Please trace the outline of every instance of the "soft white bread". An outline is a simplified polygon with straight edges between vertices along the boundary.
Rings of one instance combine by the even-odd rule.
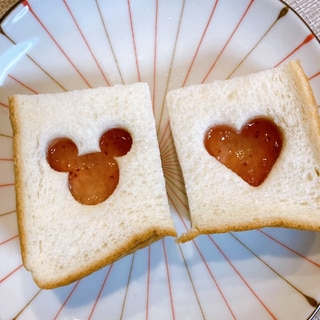
[[[207,84],[192,86],[171,91],[167,97],[166,104],[168,109],[173,136],[186,187],[191,217],[191,229],[178,240],[184,242],[202,234],[244,230],[269,226],[276,226],[315,230],[320,230],[320,126],[316,103],[309,83],[299,61],[292,61],[286,64],[273,69],[228,80],[222,80]],[[210,126],[225,124],[239,130],[248,120],[258,116],[262,116],[272,119],[283,133],[283,145],[282,150],[270,173],[262,184],[256,187],[250,185],[208,153],[204,146],[204,135]]]
[[[147,84],[137,83],[130,85],[117,85],[113,87],[90,89],[57,94],[17,95],[10,97],[10,114],[14,135],[14,153],[16,181],[17,211],[23,261],[26,268],[31,271],[35,281],[40,288],[52,288],[70,283],[120,258],[165,236],[175,236],[176,232],[171,218],[162,169],[149,90]],[[76,143],[80,154],[99,152],[99,138],[105,130],[116,127],[124,128],[131,134],[133,143],[131,149],[125,156],[117,158],[120,171],[119,184],[111,196],[104,202],[94,205],[84,205],[75,200],[68,189],[68,174],[64,172],[57,172],[50,167],[46,158],[48,144],[57,137],[68,137]]]

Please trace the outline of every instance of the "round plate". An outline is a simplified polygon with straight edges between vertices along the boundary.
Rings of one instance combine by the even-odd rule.
[[[29,94],[63,92],[68,90],[112,85],[117,83],[148,82],[151,93],[172,214],[179,234],[186,231],[190,225],[184,188],[171,137],[164,102],[166,92],[175,88],[229,78],[277,66],[291,59],[300,59],[313,88],[317,101],[320,101],[320,43],[298,16],[282,2],[275,0],[214,1],[168,0],[95,1],[61,0],[31,0],[21,2],[2,20],[0,41],[0,165],[0,319],[157,319],[306,319],[313,313],[320,299],[320,233],[277,228],[269,228],[243,232],[201,236],[187,244],[177,244],[170,238],[163,239],[102,269],[83,279],[67,286],[52,290],[41,290],[34,283],[30,274],[22,265],[16,219],[12,145],[12,132],[8,116],[8,96],[17,93]]]

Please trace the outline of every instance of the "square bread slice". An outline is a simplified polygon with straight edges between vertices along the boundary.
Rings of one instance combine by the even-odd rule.
[[[52,288],[68,284],[116,260],[165,236],[176,236],[167,198],[148,84],[137,83],[129,85],[118,85],[111,87],[89,89],[53,94],[25,95],[16,95],[9,98],[10,116],[14,134],[14,154],[16,181],[17,212],[23,260],[26,269],[30,270],[37,285],[42,288]],[[68,173],[55,171],[47,162],[48,145],[56,139],[63,137],[70,138],[77,145],[79,155],[100,152],[99,140],[104,131],[113,128],[123,128],[131,135],[132,143],[130,151],[122,157],[116,157],[120,174],[118,185],[109,198],[102,202],[94,205],[82,204],[73,197],[68,186]]]
[[[268,70],[227,80],[220,80],[207,84],[186,87],[169,92],[166,100],[173,137],[185,184],[190,209],[191,227],[189,231],[179,237],[178,241],[188,241],[201,234],[218,233],[245,230],[270,226],[275,226],[314,230],[320,230],[320,126],[317,105],[311,87],[299,61],[291,61],[284,65]],[[224,125],[234,128],[238,133],[248,120],[257,117],[263,117],[273,121],[282,133],[282,148],[280,154],[263,183],[257,186],[251,185],[207,152],[204,143],[206,133],[209,128],[220,125]]]

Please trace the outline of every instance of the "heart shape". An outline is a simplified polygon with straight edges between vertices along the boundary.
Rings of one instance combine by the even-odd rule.
[[[249,120],[238,132],[228,125],[219,125],[209,128],[205,135],[204,143],[208,153],[214,157],[219,161],[238,175],[251,186],[259,186],[267,177],[277,159],[282,149],[282,132],[272,120],[264,117],[259,117]]]

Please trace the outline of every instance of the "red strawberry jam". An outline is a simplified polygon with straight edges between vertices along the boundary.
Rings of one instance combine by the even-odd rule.
[[[123,156],[128,153],[132,145],[132,139],[130,134],[124,129],[115,128],[108,131],[103,134],[100,140],[100,146],[101,152],[91,153],[78,156],[78,150],[74,142],[67,138],[61,138],[57,139],[50,144],[47,153],[47,160],[50,166],[55,170],[61,172],[68,172],[69,188],[74,198],[82,204],[93,205],[103,202],[113,193],[119,181],[119,170],[117,162],[114,157],[118,157]]]
[[[282,149],[282,133],[273,121],[263,117],[259,117],[248,121],[239,132],[230,127],[225,125],[220,125],[212,127],[206,132],[204,141],[205,147],[210,155],[214,157],[220,162],[237,174],[251,186],[259,186],[267,177],[277,159]]]

